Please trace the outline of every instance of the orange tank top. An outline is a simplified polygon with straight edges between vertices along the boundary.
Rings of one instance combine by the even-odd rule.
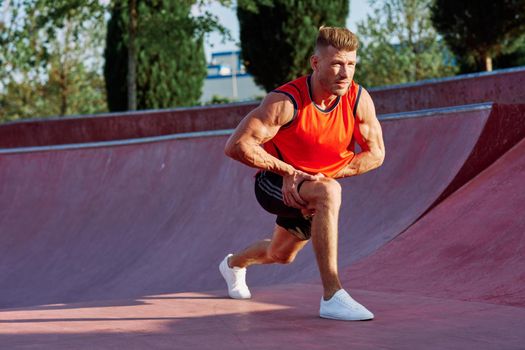
[[[276,89],[271,92],[285,94],[290,98],[295,108],[294,118],[287,124],[281,127],[275,136],[263,146],[266,151],[297,169],[311,174],[322,173],[326,176],[331,177],[335,175],[349,163],[354,156],[354,144],[353,140],[354,122],[354,116],[361,90],[360,86],[352,81],[348,91],[345,95],[338,97],[332,106],[326,110],[322,110],[312,101],[311,92],[310,76],[303,76]]]

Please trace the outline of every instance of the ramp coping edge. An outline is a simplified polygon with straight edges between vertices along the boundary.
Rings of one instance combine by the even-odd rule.
[[[51,151],[72,150],[88,148],[96,148],[112,146],[124,146],[138,144],[184,139],[203,137],[226,136],[232,133],[235,129],[233,129],[192,132],[148,137],[130,139],[106,141],[57,145],[43,146],[24,147],[10,148],[0,148],[0,155],[40,152]],[[410,112],[396,113],[381,115],[377,117],[381,121],[433,116],[437,114],[448,114],[456,112],[460,112],[491,109],[493,102],[483,103],[441,108],[428,109]]]

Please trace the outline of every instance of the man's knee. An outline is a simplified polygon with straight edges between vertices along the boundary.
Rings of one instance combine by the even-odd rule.
[[[341,201],[341,195],[342,191],[341,186],[336,180],[330,179],[323,179],[313,183],[312,199],[314,203],[322,205],[340,205]]]
[[[271,249],[270,248],[267,252],[268,257],[274,262],[276,263],[283,264],[289,264],[293,262],[296,256],[296,252],[289,252],[275,251]]]

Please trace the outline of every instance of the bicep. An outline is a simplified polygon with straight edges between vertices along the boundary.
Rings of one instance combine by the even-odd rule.
[[[361,149],[365,151],[380,151],[384,152],[384,144],[381,126],[376,116],[374,105],[372,100],[367,91],[363,89],[363,94],[357,109],[356,118],[355,131],[354,136]]]
[[[258,115],[258,107],[245,117],[238,126],[230,138],[230,141],[235,143],[239,142],[259,145],[264,143],[274,137],[278,130],[278,128],[267,122]]]
[[[293,106],[290,100],[285,96],[278,94],[269,94],[261,104],[249,113],[241,122],[235,130],[228,142],[230,144],[240,144],[261,145],[272,139],[277,133],[282,125],[286,124],[293,117]]]

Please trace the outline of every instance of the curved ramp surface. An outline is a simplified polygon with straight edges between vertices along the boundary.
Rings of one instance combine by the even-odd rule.
[[[506,154],[493,165],[447,199],[400,236],[371,256],[348,269],[346,275],[354,281],[355,288],[422,295],[431,297],[484,302],[514,306],[525,307],[525,217],[522,212],[525,207],[525,139]]]
[[[307,247],[293,265],[256,267],[250,270],[248,278],[255,296],[253,301],[236,301],[225,298],[224,284],[218,275],[217,265],[224,255],[268,234],[273,227],[273,218],[257,206],[253,194],[253,170],[226,159],[221,152],[227,136],[162,139],[133,144],[111,143],[71,148],[13,151],[0,155],[0,343],[12,348],[30,348],[36,344],[44,348],[112,348],[125,346],[135,348],[253,348],[266,349],[285,342],[292,348],[323,349],[327,347],[369,349],[444,348],[519,349],[525,340],[515,332],[524,326],[525,312],[521,307],[439,298],[418,291],[404,294],[363,285],[372,275],[349,273],[348,266],[360,260],[364,262],[379,256],[375,252],[413,224],[450,184],[478,147],[480,135],[493,115],[491,105],[441,110],[383,121],[388,157],[383,167],[365,176],[342,180],[344,201],[340,225],[340,264],[345,270],[345,281],[355,297],[373,310],[378,317],[373,322],[357,323],[332,322],[316,318],[321,291],[312,252]],[[381,281],[381,268],[387,270],[389,261],[383,261],[383,265],[364,265],[359,271],[374,268]]]
[[[103,145],[95,148],[55,149],[1,155],[0,161],[0,207],[2,211],[0,218],[0,280],[5,287],[0,290],[0,308],[52,303],[110,299],[170,292],[218,289],[223,283],[215,270],[215,265],[228,251],[240,249],[256,240],[269,237],[275,220],[258,206],[253,195],[253,170],[226,158],[222,151],[227,136],[211,136],[144,143]],[[384,165],[378,170],[364,176],[342,180],[344,201],[340,222],[340,263],[343,267],[368,255],[411,225],[434,202],[453,179],[475,147],[491,112],[491,105],[483,105],[466,109],[437,111],[419,118],[392,119],[384,121],[385,140],[389,155]],[[254,267],[248,278],[253,286],[284,282],[298,282],[318,276],[312,250],[307,247],[291,266]]]

